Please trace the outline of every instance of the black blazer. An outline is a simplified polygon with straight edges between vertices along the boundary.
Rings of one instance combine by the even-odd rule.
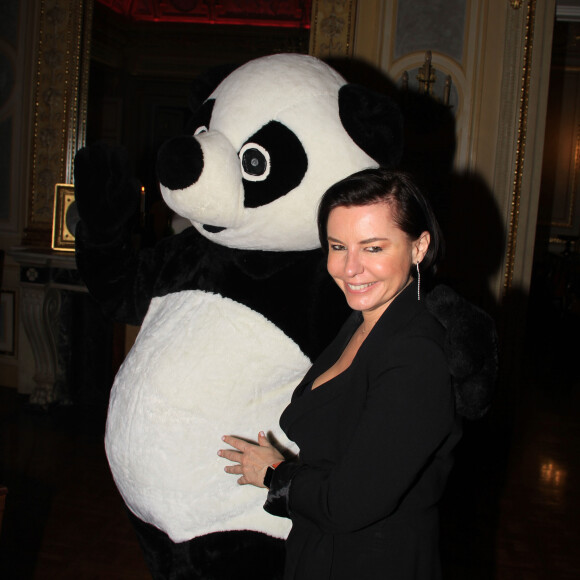
[[[312,391],[312,381],[335,362],[362,320],[360,312],[353,313],[335,339],[315,362],[295,391],[291,403],[281,416],[280,426],[300,448],[300,461],[284,463],[275,470],[265,508],[273,514],[290,516],[294,525],[286,543],[286,580],[434,579],[440,577],[439,565],[437,503],[441,496],[452,463],[451,452],[460,436],[447,362],[443,349],[444,330],[417,298],[417,288],[414,282],[396,298],[374,326],[347,370]]]

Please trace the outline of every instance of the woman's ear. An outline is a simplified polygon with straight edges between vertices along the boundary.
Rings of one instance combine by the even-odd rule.
[[[422,261],[429,247],[430,243],[430,234],[428,231],[424,231],[414,243],[413,246],[413,264],[419,263]]]

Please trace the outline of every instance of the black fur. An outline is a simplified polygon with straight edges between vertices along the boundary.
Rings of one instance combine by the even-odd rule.
[[[426,295],[427,306],[431,313],[437,318],[447,331],[445,346],[454,388],[457,414],[471,420],[478,419],[487,413],[491,404],[498,372],[498,340],[494,322],[489,315],[460,296],[449,287],[441,284]]]
[[[388,168],[394,168],[399,164],[403,153],[403,119],[400,111],[392,99],[384,95],[353,84],[347,84],[339,89],[339,112],[341,121],[348,134],[358,146],[381,165]]]
[[[75,195],[77,209],[86,229],[90,234],[94,242],[106,244],[109,240],[121,235],[135,223],[140,199],[140,185],[131,175],[128,168],[128,153],[123,147],[112,147],[100,142],[78,151],[75,158],[75,190],[82,193]]]
[[[182,189],[186,188],[197,182],[203,171],[203,153],[199,142],[191,136],[183,135],[172,139],[163,144],[158,151],[156,167],[157,175],[160,182],[165,186],[173,190]]]
[[[233,570],[244,571],[252,571],[252,580],[281,580],[283,575],[284,559],[284,542],[261,533],[248,531],[235,531],[214,533],[182,543],[175,543],[162,531],[142,521],[130,512],[128,512],[135,529],[149,569],[156,580],[231,580],[236,577],[245,578],[242,573],[235,574]]]
[[[307,171],[308,161],[304,148],[296,135],[284,125],[276,121],[271,121],[249,138],[247,142],[260,144],[270,155],[270,173],[265,181],[250,181],[244,178],[244,207],[255,208],[270,203],[292,191],[299,186]]]

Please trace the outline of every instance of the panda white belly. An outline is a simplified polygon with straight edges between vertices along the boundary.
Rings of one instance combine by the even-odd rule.
[[[116,483],[128,507],[141,519],[163,530],[177,543],[218,530],[257,530],[278,537],[285,537],[290,529],[290,520],[269,515],[261,508],[266,498],[264,489],[237,485],[237,477],[224,473],[225,460],[218,458],[217,451],[224,445],[220,437],[227,433],[256,441],[258,430],[271,431],[281,444],[295,450],[278,426],[279,415],[289,402],[293,390],[310,365],[310,361],[284,333],[260,314],[232,300],[203,291],[185,291],[153,299],[135,343],[116,377],[110,400],[105,441],[108,459]]]

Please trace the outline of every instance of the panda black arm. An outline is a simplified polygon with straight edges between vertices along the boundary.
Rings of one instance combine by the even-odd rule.
[[[140,187],[129,171],[126,151],[120,147],[114,148],[101,142],[79,150],[75,158],[75,196],[80,219],[76,232],[76,255],[78,268],[84,282],[107,316],[123,323],[141,324],[152,298],[176,291],[195,287],[196,268],[206,241],[191,228],[179,235],[165,239],[155,247],[139,251],[135,249],[132,237],[140,202]]]
[[[108,242],[95,242],[84,223],[80,222],[77,228],[76,240],[78,269],[92,296],[97,300],[103,311],[107,316],[119,322],[137,325],[141,324],[153,297],[166,295],[172,292],[196,288],[197,266],[205,263],[202,254],[204,239],[191,227],[180,234],[166,238],[153,247],[138,251],[134,249],[130,236],[126,233]]]

